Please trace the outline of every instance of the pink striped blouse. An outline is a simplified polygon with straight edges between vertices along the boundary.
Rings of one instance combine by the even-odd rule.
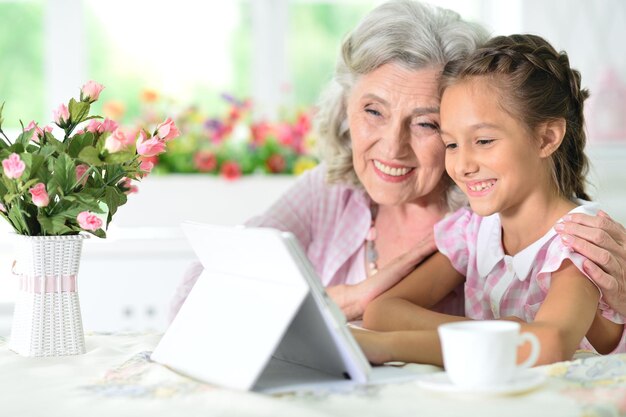
[[[505,254],[501,241],[501,228],[500,219],[497,214],[486,217],[477,216],[467,208],[462,208],[439,222],[435,227],[435,239],[439,251],[449,258],[454,268],[466,277],[465,288],[465,316],[475,319],[496,319],[501,317],[516,316],[528,322],[532,322],[546,296],[550,286],[551,274],[558,269],[564,260],[569,260],[585,275],[582,265],[584,258],[563,245],[553,228],[541,238],[513,256]],[[598,305],[602,315],[613,322],[623,324],[625,318],[613,310],[601,299]],[[571,211],[595,215],[599,209],[596,204],[578,200],[581,205]],[[626,352],[626,347],[626,332],[625,332],[614,352]],[[581,343],[580,348],[594,350],[585,337]]]

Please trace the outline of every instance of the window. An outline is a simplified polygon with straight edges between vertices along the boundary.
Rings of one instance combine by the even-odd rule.
[[[245,97],[250,95],[250,87],[246,74],[250,66],[250,32],[249,17],[242,2],[200,2],[192,0],[179,0],[172,2],[144,0],[111,0],[104,2],[97,0],[84,0],[87,45],[86,52],[88,78],[96,80],[106,86],[106,99],[114,100],[124,107],[126,119],[131,119],[139,113],[139,98],[143,90],[150,89],[181,102],[195,102],[204,106],[213,107],[220,104],[220,94],[224,92]]]
[[[0,50],[2,54],[0,61],[0,105],[3,101],[5,105],[3,112],[3,129],[20,129],[19,119],[26,125],[32,120],[44,120],[44,54],[43,29],[44,8],[42,1],[0,1]]]

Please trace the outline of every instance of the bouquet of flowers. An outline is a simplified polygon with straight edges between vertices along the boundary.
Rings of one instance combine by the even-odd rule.
[[[204,173],[221,176],[227,179],[235,179],[243,175],[258,174],[290,174],[297,175],[317,165],[317,158],[311,153],[315,141],[311,133],[310,112],[302,111],[292,115],[284,115],[279,122],[272,122],[253,120],[252,113],[252,103],[248,100],[240,100],[226,94],[221,97],[226,105],[225,115],[219,117],[211,116],[194,105],[176,108],[176,102],[162,98],[156,91],[146,90],[142,95],[142,114],[138,122],[140,127],[153,123],[161,118],[164,112],[175,114],[176,123],[184,132],[178,140],[167,144],[167,152],[150,160],[155,166],[155,173]]]
[[[168,119],[151,132],[145,129],[133,130],[122,128],[115,121],[97,116],[90,116],[90,107],[98,98],[104,86],[90,80],[81,88],[79,100],[71,99],[67,105],[61,104],[53,113],[54,124],[62,131],[62,140],[54,136],[52,126],[40,127],[34,121],[22,128],[22,132],[14,141],[10,140],[2,129],[2,111],[4,104],[0,107],[0,159],[2,166],[0,173],[0,215],[7,220],[18,234],[32,236],[76,235],[83,230],[100,237],[106,237],[105,230],[119,207],[127,202],[127,194],[135,189],[131,181],[140,179],[152,170],[153,164],[148,160],[165,152],[167,143],[180,134],[172,119]]]

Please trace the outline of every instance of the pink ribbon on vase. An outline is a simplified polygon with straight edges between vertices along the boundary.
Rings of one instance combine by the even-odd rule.
[[[39,293],[72,292],[76,292],[76,275],[64,276],[31,277],[23,275],[19,277],[19,290],[31,293]]]

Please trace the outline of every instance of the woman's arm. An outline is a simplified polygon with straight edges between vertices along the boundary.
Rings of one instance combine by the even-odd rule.
[[[368,304],[364,316],[364,327],[374,330],[408,330],[435,329],[438,325],[446,322],[464,320],[460,317],[446,315],[428,310],[464,281],[464,277],[453,268],[449,260],[440,253],[436,253],[403,280]]]
[[[584,264],[585,271],[602,290],[604,299],[611,307],[622,315],[626,315],[626,230],[623,226],[612,219],[605,212],[600,211],[596,217],[580,213],[570,214],[564,217],[564,221],[556,228],[565,244],[588,259]]]
[[[381,269],[374,275],[370,277],[358,284],[352,285],[339,285],[327,287],[326,290],[328,294],[342,310],[346,316],[348,320],[360,319],[370,301],[391,288],[410,273],[419,264],[437,249],[431,234],[423,240],[406,253],[398,257]]]

